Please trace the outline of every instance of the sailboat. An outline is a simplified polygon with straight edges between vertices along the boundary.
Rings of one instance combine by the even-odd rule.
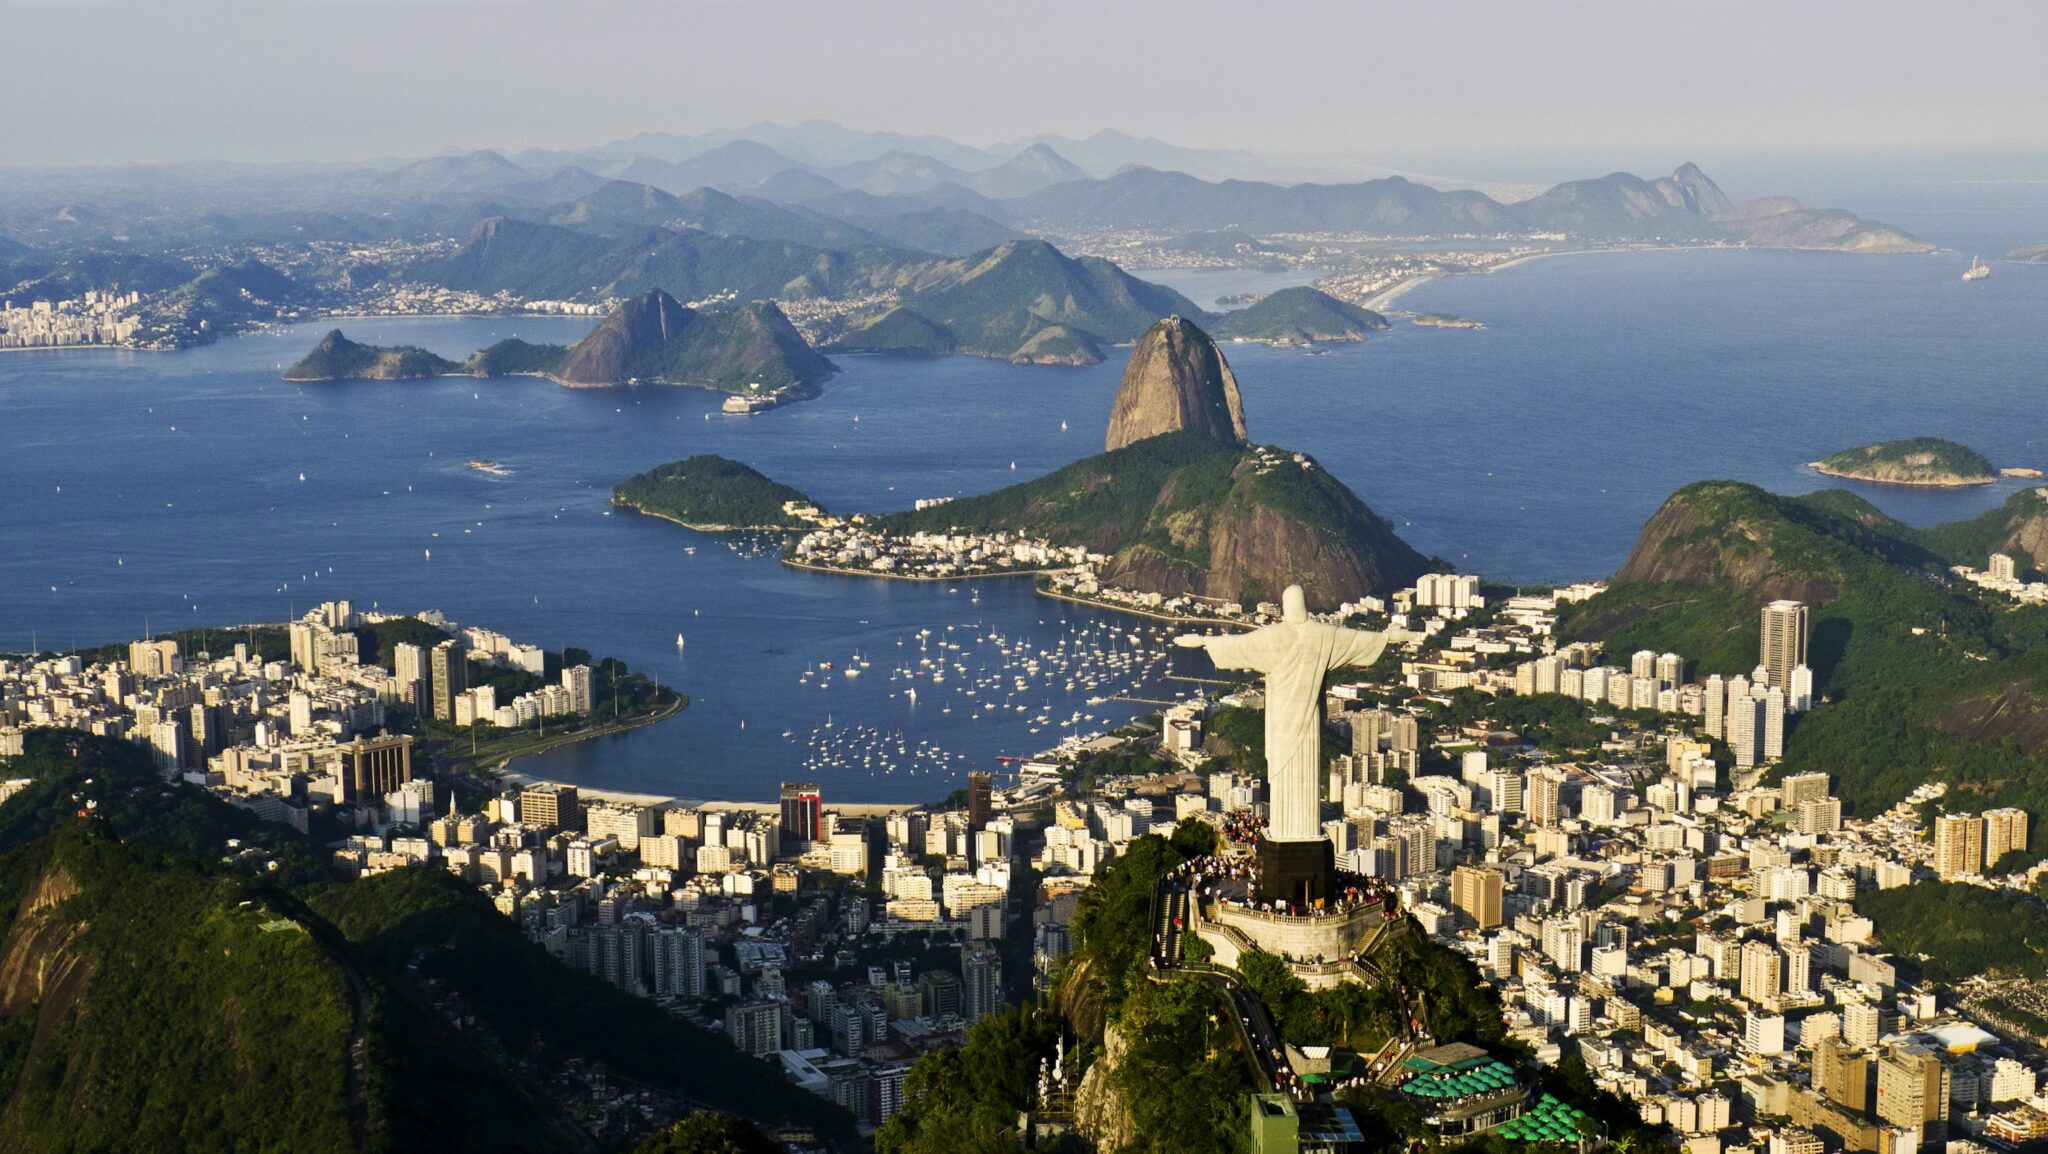
[[[1982,264],[1977,256],[1973,256],[1972,263],[1969,269],[1963,274],[1961,279],[1966,282],[1979,280],[1987,278],[1991,272],[1990,266]]]
[[[678,649],[685,648],[685,639],[683,634],[680,631],[676,636],[675,644]]]

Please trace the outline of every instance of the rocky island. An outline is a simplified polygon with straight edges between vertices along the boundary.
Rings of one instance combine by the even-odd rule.
[[[458,363],[413,346],[386,348],[350,341],[339,329],[329,332],[315,348],[285,372],[284,380],[307,381],[420,379],[456,375],[489,378],[518,375],[540,376],[572,388],[648,383],[685,385],[779,397],[805,396],[836,368],[806,342],[776,305],[763,301],[724,311],[695,310],[683,305],[658,288],[619,305],[591,332],[571,346],[530,343],[516,338],[500,341]]]
[[[1416,315],[1411,322],[1414,326],[1435,328],[1475,330],[1486,328],[1483,322],[1450,314],[1435,313]]]
[[[800,491],[776,482],[748,466],[725,457],[706,454],[659,466],[616,485],[611,503],[703,531],[756,530],[792,530],[812,527],[823,517],[814,503]]]
[[[2030,265],[2048,265],[2048,242],[2020,247],[2006,253],[2003,259],[2009,262]]]
[[[463,373],[464,366],[416,346],[383,347],[363,344],[348,339],[338,328],[326,334],[312,350],[285,371],[282,379],[299,382],[312,382],[357,379],[388,381],[422,379]]]
[[[1828,476],[1883,484],[1925,487],[1963,487],[1993,483],[2000,474],[1988,459],[1968,447],[1940,438],[1922,437],[1882,442],[1846,450],[1809,464],[1814,470]]]

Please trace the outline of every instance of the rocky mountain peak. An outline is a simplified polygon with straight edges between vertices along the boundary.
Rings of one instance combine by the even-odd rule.
[[[1131,355],[1113,403],[1105,446],[1110,452],[1146,438],[1185,430],[1194,432],[1220,444],[1236,447],[1247,443],[1247,431],[1238,387],[1233,373],[1209,336],[1193,323],[1177,315],[1157,322],[1141,337]]]

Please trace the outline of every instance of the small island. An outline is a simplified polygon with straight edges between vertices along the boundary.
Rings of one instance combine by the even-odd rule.
[[[2008,262],[2027,265],[2048,265],[2048,242],[2020,247],[2005,254],[2003,259]]]
[[[1839,452],[1822,460],[1810,463],[1810,467],[1827,476],[1890,485],[1949,488],[1993,483],[2000,474],[1988,459],[1966,446],[1940,438],[1922,437],[1882,442]]]
[[[1450,314],[1436,313],[1417,315],[1411,322],[1414,326],[1436,328],[1478,330],[1486,327],[1483,322]]]
[[[771,531],[811,529],[828,520],[816,504],[798,490],[775,481],[748,466],[725,457],[706,454],[659,466],[616,485],[611,503],[703,531],[767,530]]]
[[[383,347],[363,344],[348,339],[338,328],[331,331],[307,354],[285,371],[283,379],[298,382],[312,382],[357,379],[392,381],[425,379],[464,372],[464,366],[416,346]]]

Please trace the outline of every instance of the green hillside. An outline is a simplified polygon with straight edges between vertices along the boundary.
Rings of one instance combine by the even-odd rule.
[[[422,379],[461,373],[465,367],[416,346],[379,347],[350,341],[338,328],[330,331],[312,350],[285,371],[283,379],[293,381],[329,381],[353,379],[390,380]]]
[[[516,338],[510,338],[493,344],[471,355],[465,363],[464,369],[472,374],[485,377],[521,375],[549,376],[557,371],[568,351],[566,346],[533,344]]]
[[[834,1139],[851,1133],[847,1116],[733,1051],[723,1035],[675,1019],[548,956],[473,887],[441,869],[406,870],[346,884],[330,881],[320,844],[186,786],[166,786],[142,746],[38,728],[5,770],[32,783],[0,809],[0,1077],[14,1091],[0,1106],[0,1147],[8,1150],[144,1152],[181,1149],[397,1152],[419,1150],[588,1151],[591,1141],[499,1053],[552,1063],[571,1056],[604,1063],[621,1076],[769,1123],[797,1123]],[[470,1025],[459,1030],[443,1013],[453,998],[468,1009]],[[478,1044],[483,1029],[504,1049]]]
[[[1838,452],[1814,464],[1815,470],[1831,476],[1888,484],[1942,487],[1986,484],[1996,480],[1999,472],[1988,459],[1968,447],[1940,438],[1922,437],[1872,444]]]
[[[1328,341],[1354,341],[1364,339],[1369,332],[1385,330],[1389,325],[1381,315],[1348,303],[1313,288],[1301,286],[1278,290],[1251,306],[1222,315],[1209,324],[1209,331],[1218,340],[1247,340],[1283,344],[1306,344]]]
[[[1287,583],[1301,583],[1313,606],[1330,607],[1370,591],[1397,588],[1425,570],[1427,563],[1339,481],[1310,459],[1267,448],[1238,450],[1189,432],[1154,437],[1079,461],[1036,480],[884,520],[891,531],[944,531],[954,527],[1014,530],[1112,555],[1102,580],[1122,587],[1253,601],[1275,599]]]
[[[785,502],[810,503],[809,498],[794,488],[776,482],[744,464],[717,455],[698,455],[635,475],[614,488],[613,503],[683,523],[689,527],[708,530],[743,528],[800,528],[807,523],[784,512]]]
[[[1028,359],[1027,346],[1047,326],[1062,326],[1096,344],[1133,340],[1163,315],[1201,316],[1200,310],[1177,292],[1136,279],[1106,259],[1069,257],[1042,240],[1018,240],[961,260],[931,262],[904,270],[895,281],[908,307],[951,331],[959,351],[994,357]],[[1065,337],[1062,345],[1070,352],[1082,346]]]
[[[1811,606],[1809,660],[1824,707],[1794,719],[1782,771],[1827,771],[1854,812],[1869,814],[1890,806],[1924,780],[1949,781],[1951,808],[1971,810],[2012,803],[2038,813],[2048,808],[2048,608],[2020,606],[1949,577],[1950,550],[1967,548],[1978,566],[1986,534],[2011,525],[2012,514],[1920,532],[1887,517],[1859,497],[1838,490],[1788,498],[1735,482],[1703,482],[1677,492],[1652,518],[1608,591],[1561,614],[1561,639],[1601,639],[1610,653],[1670,649],[1697,661],[1699,673],[1745,673],[1757,663],[1760,607],[1784,596]]]
[[[952,334],[943,327],[905,307],[893,306],[877,315],[861,320],[831,343],[830,350],[859,353],[888,353],[902,355],[937,355],[954,351],[955,343]]]

